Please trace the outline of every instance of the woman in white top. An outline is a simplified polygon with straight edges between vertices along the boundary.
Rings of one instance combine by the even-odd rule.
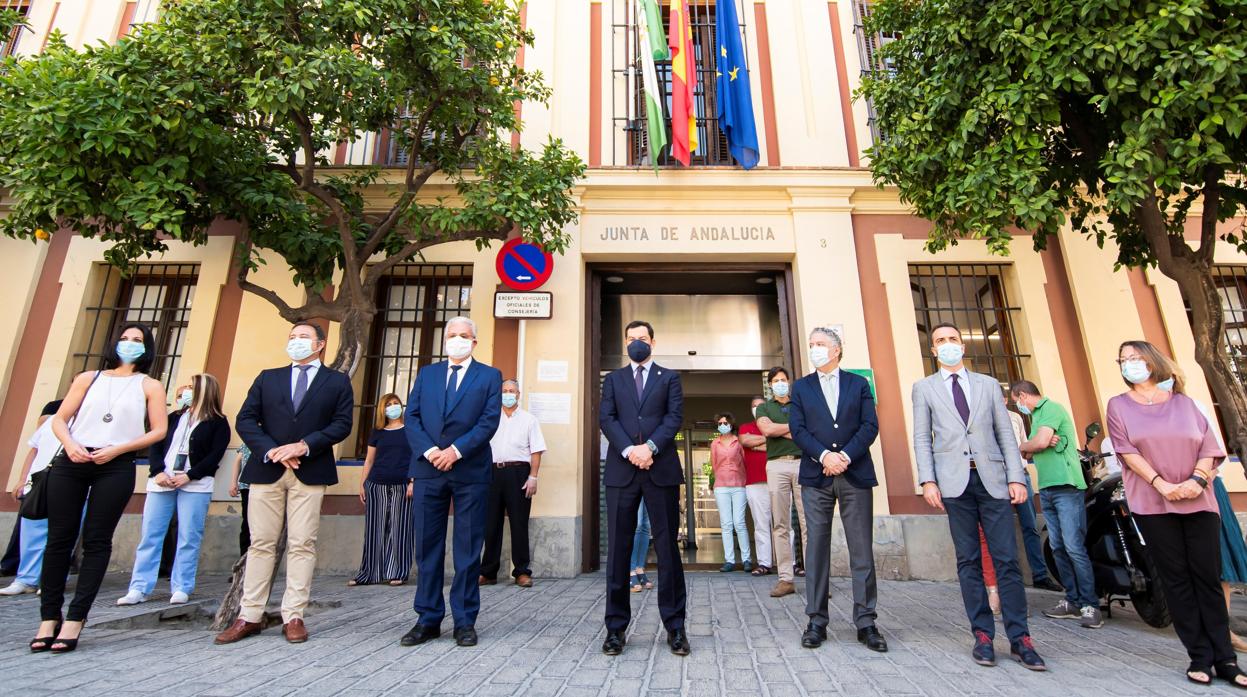
[[[159,381],[146,375],[155,360],[156,344],[150,328],[132,322],[124,325],[105,363],[107,369],[78,374],[53,420],[52,428],[63,448],[50,464],[47,482],[49,532],[41,578],[41,624],[35,639],[30,642],[30,651],[73,651],[110,561],[114,531],[134,489],[135,453],[161,441],[166,433],[165,390]],[[62,608],[71,555],[82,526],[83,553],[74,596],[62,623]]]
[[[228,447],[231,435],[230,426],[221,409],[221,393],[219,382],[210,374],[200,374],[192,377],[190,386],[183,389],[178,399],[179,410],[168,415],[168,434],[162,442],[153,445],[149,453],[149,472],[143,516],[142,530],[128,593],[117,601],[117,605],[133,605],[146,601],[156,586],[164,539],[175,509],[177,513],[177,548],[171,576],[171,604],[185,604],[194,589],[204,525],[214,486],[214,475]]]

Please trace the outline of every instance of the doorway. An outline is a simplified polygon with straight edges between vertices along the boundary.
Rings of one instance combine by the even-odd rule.
[[[721,264],[647,265],[589,264],[586,310],[586,374],[585,399],[591,416],[586,423],[583,560],[586,572],[601,568],[607,548],[605,500],[602,478],[606,446],[598,427],[601,381],[608,372],[628,364],[624,349],[624,325],[633,319],[644,319],[655,326],[655,363],[680,372],[684,396],[684,424],[675,441],[686,479],[681,489],[680,543],[685,562],[690,568],[716,568],[725,560],[718,514],[710,483],[710,441],[715,435],[715,414],[725,411],[733,413],[738,423],[749,421],[750,398],[763,392],[765,370],[776,364],[790,366],[796,351],[792,319],[795,315],[790,268],[785,264],[725,265]]]

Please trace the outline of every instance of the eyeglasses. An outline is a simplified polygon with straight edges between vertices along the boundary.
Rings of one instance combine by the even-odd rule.
[[[1127,362],[1138,361],[1144,361],[1145,359],[1141,356],[1129,356],[1117,359],[1115,362],[1119,365],[1121,365]]]

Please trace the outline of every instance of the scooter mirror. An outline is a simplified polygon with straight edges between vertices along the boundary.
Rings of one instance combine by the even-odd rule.
[[[1101,424],[1097,422],[1093,422],[1086,427],[1085,434],[1088,441],[1092,440],[1101,434],[1102,430]]]

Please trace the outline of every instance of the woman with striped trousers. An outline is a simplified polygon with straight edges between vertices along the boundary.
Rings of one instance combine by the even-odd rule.
[[[361,567],[356,577],[347,583],[351,586],[387,582],[393,586],[402,585],[407,579],[413,563],[414,537],[411,501],[412,487],[408,473],[411,452],[404,429],[402,400],[392,392],[379,399],[375,430],[369,439],[359,495],[365,506],[365,532]]]

